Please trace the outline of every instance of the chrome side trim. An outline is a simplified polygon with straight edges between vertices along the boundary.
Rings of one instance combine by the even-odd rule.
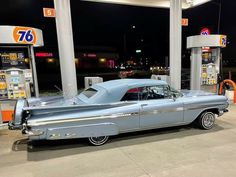
[[[210,104],[208,105],[186,105],[184,111],[191,110],[199,109],[210,108],[211,110],[212,106],[214,108],[218,108],[220,106],[225,106],[225,104]]]
[[[176,108],[161,109],[157,109],[150,111],[142,111],[141,110],[140,115],[144,116],[142,115],[157,114],[166,113],[175,112],[182,111],[185,109],[182,107],[178,107]]]
[[[78,125],[80,126],[76,125],[75,126],[71,126],[67,127],[69,126],[62,127],[58,127],[48,128],[48,131],[61,130],[67,129],[70,128],[77,128],[86,127],[95,126],[99,124],[88,124],[86,125]],[[98,125],[116,125],[113,123],[108,122],[106,123],[101,123]]]
[[[86,117],[76,118],[72,118],[57,120],[45,120],[47,121],[41,120],[36,120],[30,121],[28,124],[27,122],[27,126],[36,126],[52,124],[66,123],[71,122],[83,121],[88,120],[105,119],[110,119],[117,118],[128,117],[136,115],[140,115],[139,114],[138,112],[135,112],[131,113],[120,113],[109,115],[96,116]]]
[[[162,109],[160,108],[155,110],[149,111],[142,111],[141,110],[140,115],[144,116],[146,115],[155,114],[168,113],[182,111],[194,110],[199,109],[210,108],[214,107],[212,108],[218,108],[220,106],[226,106],[223,104],[214,104],[210,105],[185,105],[185,107],[180,107],[182,106],[175,108],[170,108],[164,109],[166,108]]]
[[[28,131],[30,130],[25,130],[25,133],[29,135],[30,136],[39,136],[45,133],[41,130],[39,129],[35,129],[37,130]]]
[[[61,137],[61,135],[59,134],[51,134],[49,137],[49,139],[57,139]]]
[[[65,136],[66,137],[70,138],[73,137],[77,136],[76,133],[66,133]]]

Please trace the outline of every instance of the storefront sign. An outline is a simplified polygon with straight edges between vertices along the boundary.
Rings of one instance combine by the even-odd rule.
[[[34,55],[37,57],[53,57],[53,53],[43,52],[38,52]]]

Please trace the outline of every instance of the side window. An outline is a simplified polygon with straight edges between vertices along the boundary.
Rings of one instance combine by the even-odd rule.
[[[89,98],[96,94],[97,92],[98,91],[92,88],[89,88],[85,90],[81,93],[84,95],[88,98]]]
[[[154,86],[142,87],[129,89],[126,93],[121,100],[122,101],[134,101],[143,100],[160,99],[169,98],[170,96],[170,89],[168,85],[156,85],[158,86]]]
[[[133,89],[129,89],[126,93],[121,100],[122,101],[135,101],[136,99],[136,101],[140,99],[139,97],[139,93],[144,89],[142,88],[131,88]]]
[[[169,98],[169,87],[166,85],[156,85],[158,86],[153,86],[147,87],[148,94],[146,100],[156,99],[160,99]]]

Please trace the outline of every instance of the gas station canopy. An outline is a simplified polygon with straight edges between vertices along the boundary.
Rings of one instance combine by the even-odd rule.
[[[120,4],[127,5],[144,6],[148,7],[165,8],[169,8],[170,6],[170,0],[82,0],[85,1],[97,2],[106,3]],[[186,9],[200,5],[210,1],[211,0],[183,0],[182,3],[182,8],[185,9]]]

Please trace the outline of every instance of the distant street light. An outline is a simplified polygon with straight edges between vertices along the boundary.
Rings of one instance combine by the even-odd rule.
[[[141,53],[142,52],[139,48],[138,50],[137,48],[136,53]]]

